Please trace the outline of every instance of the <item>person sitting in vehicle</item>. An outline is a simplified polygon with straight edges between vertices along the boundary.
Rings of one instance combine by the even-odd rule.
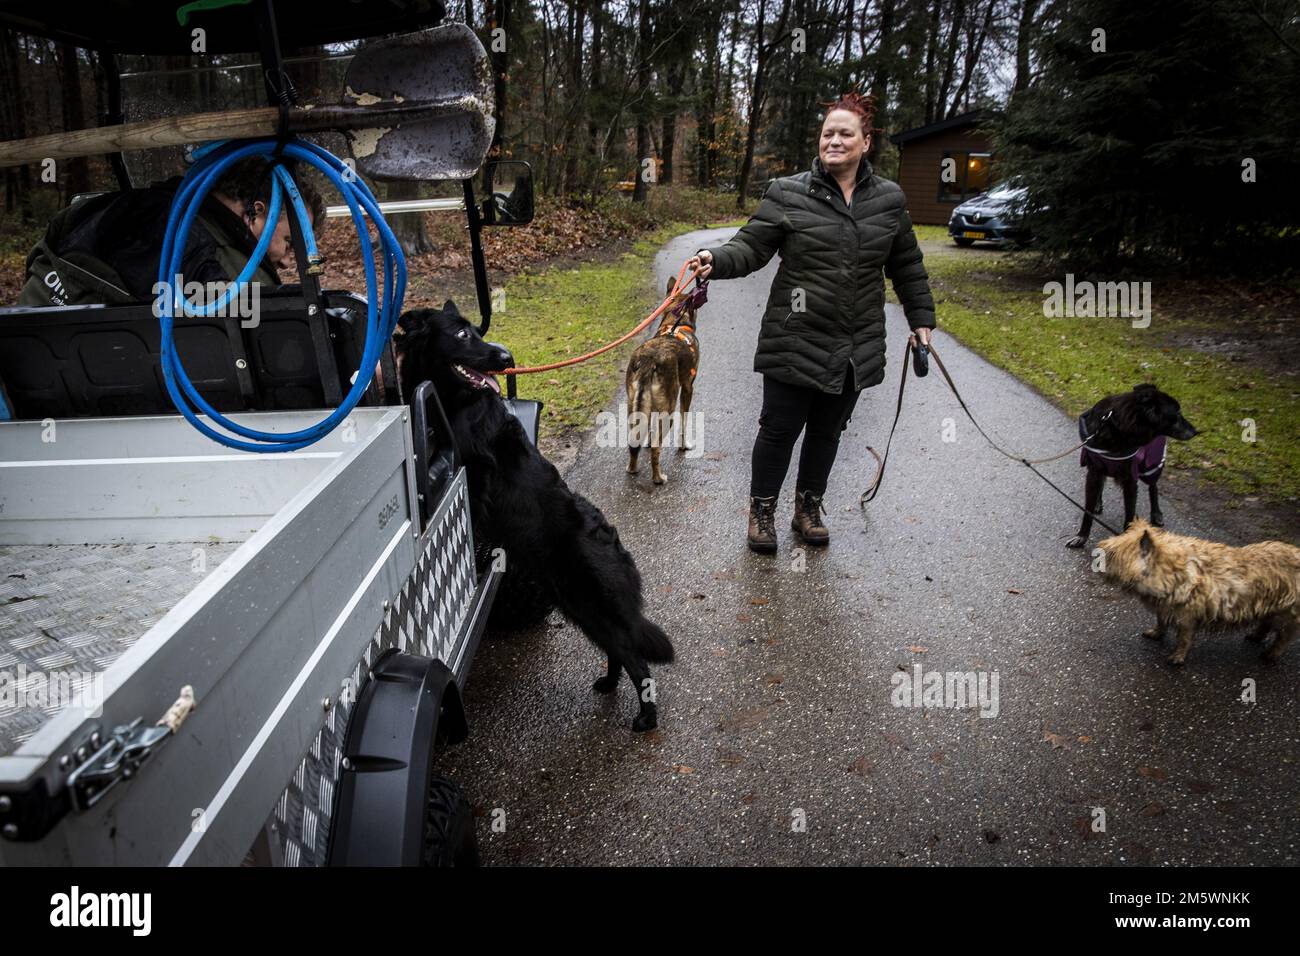
[[[177,177],[147,188],[110,192],[76,202],[53,218],[45,235],[27,257],[27,278],[17,304],[38,307],[102,303],[111,305],[153,300],[168,214],[181,178]],[[267,217],[273,186],[270,162],[263,156],[251,156],[232,165],[210,191],[188,235],[181,271],[186,283],[232,282],[244,268],[268,224]],[[277,270],[293,265],[287,199],[264,257],[251,280],[272,288],[281,285]],[[294,176],[314,229],[324,220],[324,202],[318,191],[300,177]]]

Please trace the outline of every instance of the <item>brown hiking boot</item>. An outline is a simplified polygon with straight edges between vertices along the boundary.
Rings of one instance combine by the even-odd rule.
[[[815,546],[823,546],[829,544],[829,530],[821,521],[820,514],[824,513],[821,496],[806,491],[796,492],[795,508],[791,527],[805,543]]]
[[[748,545],[751,550],[760,553],[774,553],[778,550],[775,528],[775,512],[778,498],[773,497],[751,497],[750,514],[748,530]]]

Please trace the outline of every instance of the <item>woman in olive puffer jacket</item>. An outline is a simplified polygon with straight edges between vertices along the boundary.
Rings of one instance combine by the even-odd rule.
[[[833,103],[823,122],[817,157],[810,171],[773,181],[754,216],[728,243],[700,251],[688,264],[701,269],[701,278],[727,279],[745,276],[763,267],[779,251],[782,258],[763,314],[754,368],[764,376],[763,404],[752,459],[749,547],[763,553],[776,552],[775,507],[797,438],[804,431],[792,527],[806,544],[825,545],[830,535],[820,518],[823,497],[839,443],[861,389],[881,383],[885,364],[885,275],[891,279],[914,336],[926,344],[935,323],[934,306],[922,258],[900,187],[873,174],[867,158],[873,106],[871,98],[850,92]]]

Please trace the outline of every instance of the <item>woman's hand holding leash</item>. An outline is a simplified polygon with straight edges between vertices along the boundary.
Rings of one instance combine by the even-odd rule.
[[[928,376],[929,366],[930,344],[930,336],[932,329],[928,327],[921,327],[909,336],[908,345],[913,361],[913,368],[917,378]]]
[[[707,279],[712,269],[713,256],[708,250],[700,250],[699,254],[686,261],[687,268],[693,270],[698,270],[699,273],[698,278],[701,282]]]

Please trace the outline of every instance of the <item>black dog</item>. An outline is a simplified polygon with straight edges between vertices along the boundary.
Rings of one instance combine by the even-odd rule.
[[[476,549],[483,555],[497,548],[505,549],[505,570],[492,620],[516,628],[536,623],[557,607],[608,655],[608,674],[595,682],[595,689],[604,694],[616,690],[621,670],[626,670],[639,696],[640,710],[632,728],[640,732],[657,726],[657,710],[647,662],[666,663],[674,659],[673,645],[662,629],[644,617],[640,575],[633,560],[600,510],[568,488],[553,465],[542,457],[515,418],[506,410],[493,374],[511,366],[513,357],[502,347],[485,342],[449,299],[441,310],[411,310],[398,321],[405,334],[395,338],[403,399],[408,405],[419,382],[432,381],[445,411],[466,468]]]
[[[1166,438],[1189,441],[1198,431],[1182,416],[1178,401],[1149,384],[1140,384],[1131,391],[1103,399],[1079,418],[1079,434],[1086,442],[1081,451],[1080,465],[1087,468],[1085,499],[1086,511],[1077,535],[1067,542],[1067,547],[1080,548],[1087,542],[1094,516],[1102,514],[1102,494],[1106,478],[1113,477],[1123,490],[1126,528],[1136,517],[1137,484],[1140,480],[1148,485],[1152,525],[1163,526],[1163,517],[1160,511],[1157,484],[1164,466]]]

